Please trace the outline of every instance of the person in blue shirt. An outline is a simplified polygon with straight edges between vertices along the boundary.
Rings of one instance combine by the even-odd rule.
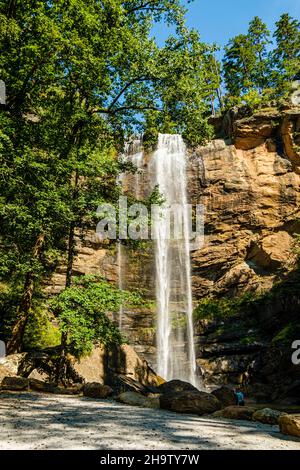
[[[234,390],[235,397],[236,401],[236,405],[239,406],[245,406],[244,393],[240,390],[242,389],[236,389],[238,390]]]

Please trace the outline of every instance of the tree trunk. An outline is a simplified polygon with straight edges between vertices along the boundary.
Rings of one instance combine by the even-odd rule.
[[[12,332],[12,336],[7,345],[7,353],[9,354],[16,353],[21,351],[25,329],[27,324],[30,311],[32,303],[32,299],[34,291],[34,287],[35,275],[34,270],[27,273],[24,285],[24,290],[19,307],[18,308],[17,319],[13,327]],[[37,259],[40,256],[45,237],[44,234],[40,234],[37,239],[33,250],[32,257],[33,259]]]
[[[220,109],[222,111],[224,107],[223,99],[222,95],[222,91],[221,88],[218,88],[217,91],[217,95],[219,103]]]
[[[214,95],[211,95],[211,114],[214,118],[215,117],[215,113],[216,115],[215,110]]]

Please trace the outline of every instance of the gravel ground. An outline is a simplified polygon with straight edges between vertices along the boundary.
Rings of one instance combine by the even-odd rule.
[[[54,450],[65,449],[97,449],[112,450],[147,449],[158,450],[173,449],[177,450],[228,449],[265,449],[290,450],[300,449],[300,439],[294,438],[280,434],[277,426],[270,426],[254,422],[229,420],[178,414],[161,410],[146,409],[123,405],[110,400],[96,400],[84,398],[27,393],[0,393],[0,450],[30,449],[35,450],[50,449]]]

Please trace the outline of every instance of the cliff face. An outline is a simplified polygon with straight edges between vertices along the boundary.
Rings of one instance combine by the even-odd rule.
[[[219,125],[219,129],[225,139],[218,139],[205,146],[189,152],[188,177],[189,201],[194,204],[203,204],[205,208],[205,234],[204,247],[191,253],[193,292],[195,303],[207,296],[232,298],[248,292],[256,293],[270,291],[274,292],[279,281],[293,286],[297,284],[295,266],[294,234],[300,231],[300,109],[290,108],[282,111],[269,109],[249,117],[240,117],[235,113],[229,113]],[[248,380],[255,376],[268,388],[281,366],[287,370],[287,353],[282,353],[283,363],[279,365],[272,341],[277,334],[299,315],[300,308],[297,293],[263,301],[251,309],[246,309],[231,319],[198,321],[196,327],[198,364],[207,383],[219,383]],[[102,247],[91,230],[78,237],[78,255],[75,269],[76,273],[101,273],[113,282],[118,282],[118,254],[115,246]],[[127,288],[144,288],[151,299],[155,297],[153,251],[150,243],[139,250],[122,247],[122,287]],[[130,344],[155,367],[155,322],[154,313],[151,309],[143,311],[125,311],[122,315],[122,329]],[[46,288],[51,292],[61,289],[62,267]],[[147,160],[141,173],[147,174]],[[143,184],[147,187],[147,178],[142,177]],[[292,374],[299,374],[295,365]]]
[[[232,298],[239,297],[247,292],[258,293],[268,292],[268,296],[264,296],[257,302],[252,302],[252,306],[245,304],[240,312],[228,318],[198,321],[197,328],[198,364],[202,371],[206,383],[247,382],[256,382],[255,391],[263,397],[276,398],[287,393],[288,389],[300,378],[300,369],[291,363],[291,341],[298,339],[296,328],[292,334],[293,326],[299,323],[300,306],[297,285],[299,281],[296,265],[294,234],[300,232],[299,204],[300,200],[300,150],[299,145],[300,109],[289,109],[282,112],[267,110],[250,118],[234,119],[227,133],[232,141],[216,140],[205,147],[199,148],[190,156],[190,198],[194,203],[201,201],[205,207],[205,242],[203,248],[192,254],[194,297],[200,299],[207,295]],[[280,343],[280,335],[287,336],[289,330],[290,339],[284,337]]]
[[[288,112],[283,115],[273,112],[234,122],[233,145],[223,140],[212,141],[208,146],[197,149],[190,159],[190,199],[195,203],[200,201],[205,206],[205,243],[203,249],[192,254],[195,297],[201,297],[209,293],[238,295],[245,291],[270,288],[279,275],[279,269],[287,270],[293,265],[293,234],[299,231],[300,171],[300,153],[296,155],[293,149],[297,148],[292,138],[298,136],[300,125],[300,116]],[[294,133],[284,134],[288,128],[295,124]]]

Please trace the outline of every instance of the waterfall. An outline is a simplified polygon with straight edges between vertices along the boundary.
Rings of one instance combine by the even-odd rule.
[[[191,271],[190,258],[189,223],[187,201],[186,148],[181,135],[160,134],[157,151],[153,155],[151,163],[151,173],[153,185],[159,185],[159,190],[163,197],[164,203],[153,225],[153,233],[155,241],[156,289],[157,313],[157,373],[167,380],[176,379],[186,380],[197,386],[195,352],[193,335]],[[182,227],[182,237],[177,239],[169,235],[180,233]],[[172,217],[169,208],[176,203],[176,209]],[[171,215],[171,233],[169,233],[169,219]]]

